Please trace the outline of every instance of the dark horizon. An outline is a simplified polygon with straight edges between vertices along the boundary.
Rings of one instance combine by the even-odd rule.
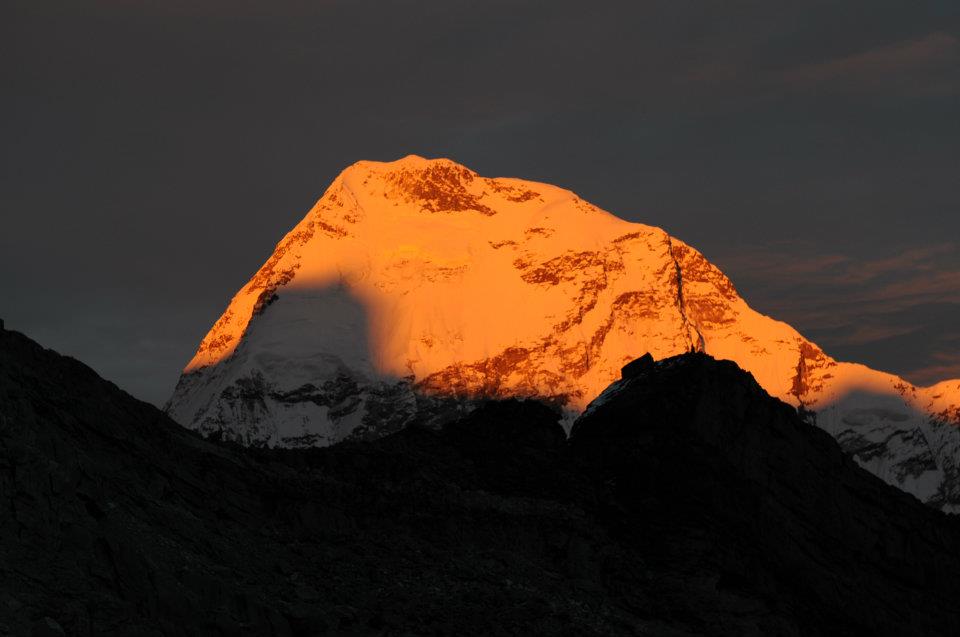
[[[513,176],[556,184],[625,219],[659,226],[700,250],[728,275],[754,309],[789,323],[838,359],[860,362],[922,384],[960,376],[960,119],[960,6],[952,2],[739,3],[737,9],[692,3],[602,4],[586,14],[572,2],[310,3],[286,0],[261,9],[249,3],[137,2],[12,2],[1,12],[0,71],[6,95],[0,106],[2,140],[0,272],[5,325],[86,363],[139,398],[162,405],[200,340],[230,300],[341,169],[360,159],[392,160],[410,153],[449,157],[487,176]]]

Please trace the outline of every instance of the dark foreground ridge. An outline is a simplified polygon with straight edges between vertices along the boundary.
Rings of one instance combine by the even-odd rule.
[[[960,526],[955,518],[932,510],[859,469],[826,433],[802,423],[791,408],[771,398],[737,366],[697,354],[633,364],[576,424],[568,442],[551,410],[535,402],[493,402],[439,431],[415,426],[379,440],[304,451],[243,450],[202,440],[100,378],[85,365],[43,349],[19,333],[0,331],[0,635],[316,635],[559,634],[582,635],[951,635],[960,623]]]

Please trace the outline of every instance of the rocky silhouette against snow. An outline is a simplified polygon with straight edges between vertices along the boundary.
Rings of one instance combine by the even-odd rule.
[[[415,425],[373,441],[348,441],[320,449],[259,449],[209,441],[178,426],[152,406],[135,400],[82,364],[45,349],[0,327],[0,635],[314,636],[319,635],[647,635],[918,636],[954,634],[960,618],[960,525],[956,516],[936,512],[856,466],[829,435],[801,421],[793,408],[771,398],[738,366],[696,353],[634,364],[577,420],[567,440],[557,412],[536,401],[480,401],[473,411],[438,428]]]

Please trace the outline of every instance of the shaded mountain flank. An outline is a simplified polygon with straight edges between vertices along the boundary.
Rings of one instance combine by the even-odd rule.
[[[414,425],[381,439],[310,449],[251,449],[205,440],[100,378],[87,366],[43,348],[17,332],[0,332],[0,635],[451,635],[455,634],[692,635],[949,635],[960,625],[960,527],[955,517],[934,510],[859,468],[828,434],[801,421],[793,408],[772,398],[738,366],[695,353],[655,362],[647,356],[624,367],[624,377],[595,400],[565,437],[557,412],[535,401],[492,401],[439,429]]]

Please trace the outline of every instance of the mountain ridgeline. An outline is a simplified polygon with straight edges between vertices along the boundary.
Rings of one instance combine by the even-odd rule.
[[[83,364],[43,348],[0,324],[0,610],[0,635],[286,635],[494,634],[790,636],[949,635],[960,625],[960,520],[932,509],[860,468],[827,433],[801,420],[793,407],[771,397],[738,365],[699,353],[635,361],[574,421],[569,439],[560,424],[561,412],[538,401],[484,400],[439,428],[417,422],[376,440],[346,441],[323,448],[268,449],[205,440],[100,378]]]
[[[788,325],[752,311],[727,277],[696,250],[658,228],[622,220],[555,186],[516,179],[486,178],[455,162],[410,156],[391,163],[360,162],[344,170],[238,294],[199,345],[165,410],[186,427],[249,445],[302,447],[383,436],[425,416],[444,423],[482,398],[536,397],[561,406],[566,427],[616,378],[622,365],[648,351],[659,359],[694,350],[734,362],[751,373],[768,393],[794,406],[831,435],[866,469],[937,508],[960,511],[960,380],[919,388],[893,375],[834,360]]]

